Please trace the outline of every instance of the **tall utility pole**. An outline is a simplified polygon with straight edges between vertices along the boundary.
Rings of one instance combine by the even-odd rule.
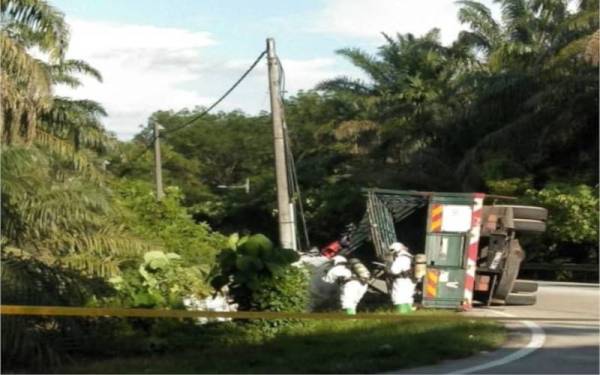
[[[275,167],[277,190],[279,234],[281,248],[297,249],[295,236],[294,223],[289,195],[286,156],[283,123],[284,114],[280,90],[280,66],[275,51],[275,42],[271,37],[266,40],[267,47],[270,99],[272,115],[274,145]]]
[[[154,147],[155,177],[156,196],[157,200],[161,200],[164,196],[162,180],[161,155],[160,151],[159,128],[160,125],[155,121],[153,121],[154,131]]]

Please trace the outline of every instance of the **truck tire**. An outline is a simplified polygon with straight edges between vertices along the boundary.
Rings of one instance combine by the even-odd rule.
[[[513,219],[522,219],[539,220],[543,221],[547,220],[548,215],[548,211],[546,208],[533,206],[506,205],[505,205],[495,205],[495,207],[502,207],[506,208],[511,207],[513,211]]]
[[[535,294],[510,293],[506,298],[505,301],[506,305],[534,305],[537,301],[537,295]]]
[[[513,221],[514,225],[514,229],[517,231],[532,232],[546,232],[546,223],[542,221],[529,219],[514,219]]]
[[[512,290],[518,275],[521,261],[524,259],[524,253],[517,239],[511,240],[509,254],[504,264],[501,276],[495,289],[493,296],[494,299],[504,300]]]
[[[536,292],[538,289],[538,283],[534,281],[518,280],[516,280],[514,284],[512,289],[512,293],[523,293],[521,292],[531,293]]]

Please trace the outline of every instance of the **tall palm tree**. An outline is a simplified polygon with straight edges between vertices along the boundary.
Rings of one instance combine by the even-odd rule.
[[[0,206],[2,219],[1,238],[1,281],[3,286],[2,303],[58,305],[83,305],[90,296],[96,296],[107,287],[97,288],[103,283],[91,282],[90,277],[106,277],[119,273],[123,262],[133,259],[152,246],[135,237],[124,225],[126,212],[116,203],[108,184],[110,177],[99,168],[100,157],[114,142],[113,137],[105,131],[100,122],[100,117],[106,114],[102,106],[92,101],[53,97],[53,84],[81,85],[76,75],[82,73],[101,80],[100,73],[83,61],[65,59],[64,54],[68,44],[68,28],[61,13],[41,0],[1,0],[0,5],[0,102],[0,130],[2,141]],[[2,318],[2,360],[6,365],[20,363],[28,366],[32,361],[41,367],[56,360],[56,347],[52,339],[55,335],[73,335],[73,331],[86,329],[84,321],[62,321],[49,318]],[[43,56],[38,58],[30,52],[35,49]]]
[[[369,120],[377,124],[380,142],[371,145],[371,156],[376,164],[373,168],[360,168],[374,172],[365,177],[370,183],[389,184],[401,184],[405,186],[422,187],[431,183],[431,179],[424,177],[418,180],[405,171],[423,168],[413,168],[413,163],[420,163],[425,159],[436,165],[437,173],[430,174],[446,182],[453,180],[443,172],[451,170],[440,157],[430,150],[438,143],[445,120],[455,106],[461,107],[460,97],[455,94],[456,84],[461,78],[462,73],[478,63],[474,55],[464,44],[457,44],[447,47],[440,43],[439,29],[434,29],[420,38],[410,34],[398,34],[393,37],[383,33],[386,42],[374,56],[357,49],[343,49],[337,51],[365,73],[368,79],[364,81],[341,77],[323,82],[316,88],[332,95],[351,101],[361,110],[353,120]],[[346,122],[339,125],[358,124],[362,122]]]
[[[502,8],[502,22],[495,21],[486,7],[474,1],[463,1],[459,16],[473,30],[462,34],[465,39],[476,42],[472,46],[483,50],[486,70],[472,73],[470,78],[472,87],[478,87],[470,116],[464,121],[475,125],[465,127],[466,132],[481,135],[470,143],[463,142],[461,148],[469,149],[457,168],[461,176],[479,176],[470,180],[471,187],[481,185],[481,162],[485,153],[503,153],[519,169],[538,176],[539,185],[552,174],[550,165],[581,165],[573,151],[577,149],[593,157],[597,152],[597,143],[587,141],[594,140],[593,129],[597,127],[597,117],[598,79],[597,70],[584,60],[586,46],[593,42],[593,36],[598,29],[598,0],[582,1],[577,11],[569,12],[566,0],[498,0]],[[495,25],[485,38],[467,37],[472,34],[481,34],[482,25]],[[566,174],[590,166],[579,168],[565,168]],[[558,149],[563,149],[561,158],[555,155]]]
[[[31,55],[28,50],[35,49],[46,56],[49,63],[56,64],[63,60],[69,38],[69,31],[62,14],[43,0],[3,0],[0,4],[0,49],[2,54],[0,61],[1,72],[0,78],[2,82],[0,93],[2,108],[0,115],[0,131],[5,142],[13,143],[22,141],[31,142],[35,134],[41,112],[48,109],[52,102],[51,78],[45,61]]]

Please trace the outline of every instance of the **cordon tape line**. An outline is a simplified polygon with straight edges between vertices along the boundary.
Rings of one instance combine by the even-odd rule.
[[[64,316],[87,317],[130,317],[153,318],[221,318],[244,319],[296,319],[319,320],[371,320],[394,321],[442,321],[461,320],[465,321],[474,320],[495,320],[500,321],[523,320],[523,317],[491,317],[477,316],[428,314],[424,315],[407,315],[372,313],[366,313],[354,315],[347,315],[340,313],[299,313],[242,311],[232,312],[196,311],[156,309],[122,308],[67,307],[61,306],[35,306],[13,305],[0,305],[0,315],[35,316]],[[599,322],[599,319],[589,318],[527,317],[527,320],[546,321],[560,321]]]

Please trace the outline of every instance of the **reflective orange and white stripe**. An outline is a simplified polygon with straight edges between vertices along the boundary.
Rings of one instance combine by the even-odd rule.
[[[433,232],[440,232],[442,227],[443,207],[441,204],[433,204],[431,210],[430,231]]]
[[[475,276],[480,234],[481,221],[483,202],[485,194],[481,193],[474,193],[474,203],[472,213],[472,221],[469,233],[469,246],[467,250],[467,260],[464,290],[464,294],[463,309],[470,309],[472,305]]]
[[[435,269],[428,269],[426,274],[425,291],[425,299],[434,299],[437,295],[437,289],[439,278],[439,270]]]

